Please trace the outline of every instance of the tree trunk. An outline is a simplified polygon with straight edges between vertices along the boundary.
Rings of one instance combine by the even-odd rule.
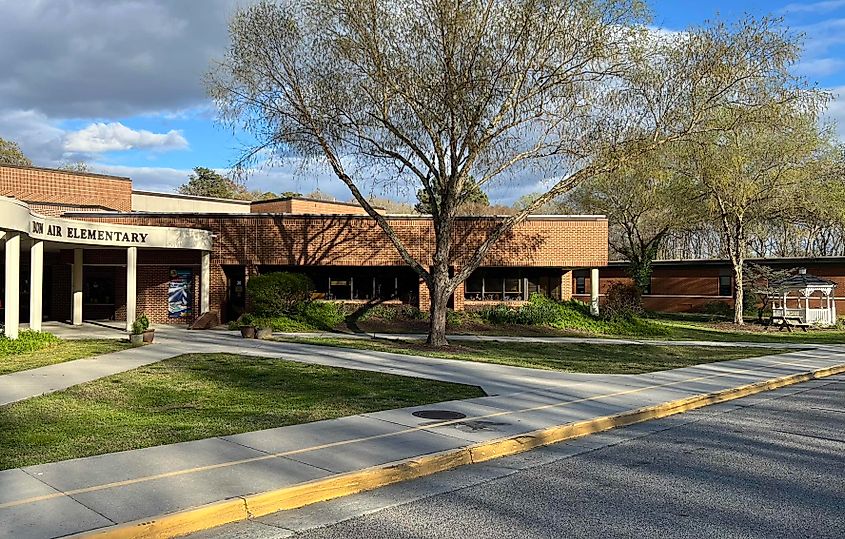
[[[448,308],[448,304],[451,293],[449,286],[449,280],[448,265],[442,264],[432,268],[432,284],[430,292],[429,327],[429,332],[427,340],[428,345],[434,347],[440,347],[447,346],[448,342],[446,334],[446,328]]]
[[[738,325],[744,325],[744,297],[743,274],[743,261],[740,256],[738,263],[734,265],[735,293],[734,323]]]

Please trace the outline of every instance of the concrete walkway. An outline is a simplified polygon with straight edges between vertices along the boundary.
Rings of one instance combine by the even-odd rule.
[[[57,537],[152,517],[229,498],[236,498],[409,458],[459,448],[552,426],[621,412],[686,397],[845,363],[845,353],[837,349],[821,348],[640,375],[602,375],[570,374],[468,362],[262,341],[246,341],[221,331],[161,335],[160,343],[147,349],[165,348],[172,354],[190,352],[233,352],[265,356],[281,356],[294,360],[480,385],[489,393],[489,397],[359,415],[338,419],[52,463],[0,472],[0,537]],[[421,408],[454,411],[468,416],[458,421],[433,421],[412,415]]]
[[[727,341],[637,339],[588,337],[534,336],[461,335],[448,335],[449,341],[510,342],[530,343],[565,344],[646,345],[701,346],[726,347],[748,347],[790,349],[802,349],[829,346],[843,346],[837,345],[809,344],[790,342],[761,342]],[[365,333],[314,332],[296,332],[284,333],[280,332],[273,335],[280,337],[299,338],[319,338],[352,339],[370,340],[377,339],[402,341],[413,340],[423,340],[427,339],[427,334]]]
[[[304,344],[241,339],[238,332],[221,330],[209,331],[189,331],[182,328],[159,326],[156,330],[156,342],[152,345],[18,372],[0,376],[0,406],[28,398],[64,389],[68,387],[126,371],[185,353],[238,353],[270,357],[281,357],[300,362],[398,374],[481,386],[490,395],[523,391],[535,391],[590,376],[499,365],[413,356],[392,353],[317,346]],[[98,324],[87,324],[77,327],[66,324],[52,323],[44,329],[64,338],[125,338],[125,332],[119,328]],[[470,340],[560,343],[635,344],[652,343],[666,345],[667,341],[633,341],[618,339],[588,339],[557,337],[518,337],[452,336],[452,340]],[[713,343],[693,341],[672,341],[673,346],[754,346],[763,348],[838,349],[845,347],[784,343]],[[379,338],[414,339],[423,336],[379,334]],[[278,334],[310,336],[314,334]],[[316,334],[326,336],[338,334]]]

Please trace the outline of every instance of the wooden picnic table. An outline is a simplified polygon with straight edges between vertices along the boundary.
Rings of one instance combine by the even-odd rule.
[[[766,326],[766,331],[776,322],[780,322],[778,325],[781,332],[785,327],[791,333],[793,327],[800,327],[804,332],[808,331],[809,324],[804,321],[800,316],[791,315],[783,316],[784,315],[776,316],[770,316],[769,322]]]

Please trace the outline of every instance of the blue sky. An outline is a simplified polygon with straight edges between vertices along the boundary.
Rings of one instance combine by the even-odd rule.
[[[197,0],[174,2],[163,0],[0,0],[0,137],[16,140],[38,166],[55,166],[66,161],[84,160],[98,171],[132,177],[137,188],[172,192],[196,165],[226,170],[239,155],[239,136],[215,123],[213,110],[202,89],[201,78],[212,58],[220,56],[227,45],[225,23],[234,7],[250,0]],[[838,132],[845,138],[845,94],[845,54],[845,0],[790,2],[750,1],[686,1],[651,0],[654,26],[676,31],[718,16],[731,21],[748,14],[780,16],[793,31],[805,33],[805,52],[796,72],[837,94],[828,115],[842,124]],[[351,198],[344,186],[320,169],[301,170],[293,160],[251,176],[247,187],[279,192],[292,190],[306,193],[318,188],[344,200]],[[529,184],[489,193],[495,202],[509,203],[533,187]]]

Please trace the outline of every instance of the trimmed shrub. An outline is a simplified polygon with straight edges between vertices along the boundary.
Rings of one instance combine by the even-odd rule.
[[[251,277],[248,282],[247,288],[252,304],[252,311],[259,316],[277,316],[283,314],[291,314],[303,309],[306,304],[310,302],[314,286],[310,278],[301,274],[285,272],[277,272]]]
[[[401,320],[419,320],[424,317],[422,312],[416,306],[404,304],[396,305],[377,304],[365,308],[363,312],[357,319],[361,321],[374,320],[388,321]]]
[[[575,300],[561,302],[535,293],[528,303],[518,307],[512,307],[505,304],[501,304],[484,310],[479,313],[484,320],[496,324],[543,325],[558,329],[595,334],[610,335],[649,336],[662,336],[668,332],[665,327],[635,315],[624,317],[603,318],[591,316],[589,304]]]
[[[304,304],[296,313],[271,316],[262,316],[246,313],[234,321],[229,322],[228,326],[232,331],[245,326],[254,326],[260,328],[271,328],[275,331],[284,332],[303,332],[332,329],[343,322],[345,316],[342,305],[331,302],[315,301]]]
[[[21,354],[38,350],[57,345],[62,342],[61,339],[50,333],[28,330],[20,332],[17,339],[10,339],[5,336],[0,336],[0,356],[5,356]]]
[[[341,324],[344,320],[346,316],[343,305],[334,302],[326,301],[313,301],[305,304],[292,318],[317,329],[331,329]]]
[[[606,318],[629,318],[637,315],[642,314],[642,302],[640,292],[634,284],[628,284],[621,282],[612,282],[606,292],[603,311]]]

